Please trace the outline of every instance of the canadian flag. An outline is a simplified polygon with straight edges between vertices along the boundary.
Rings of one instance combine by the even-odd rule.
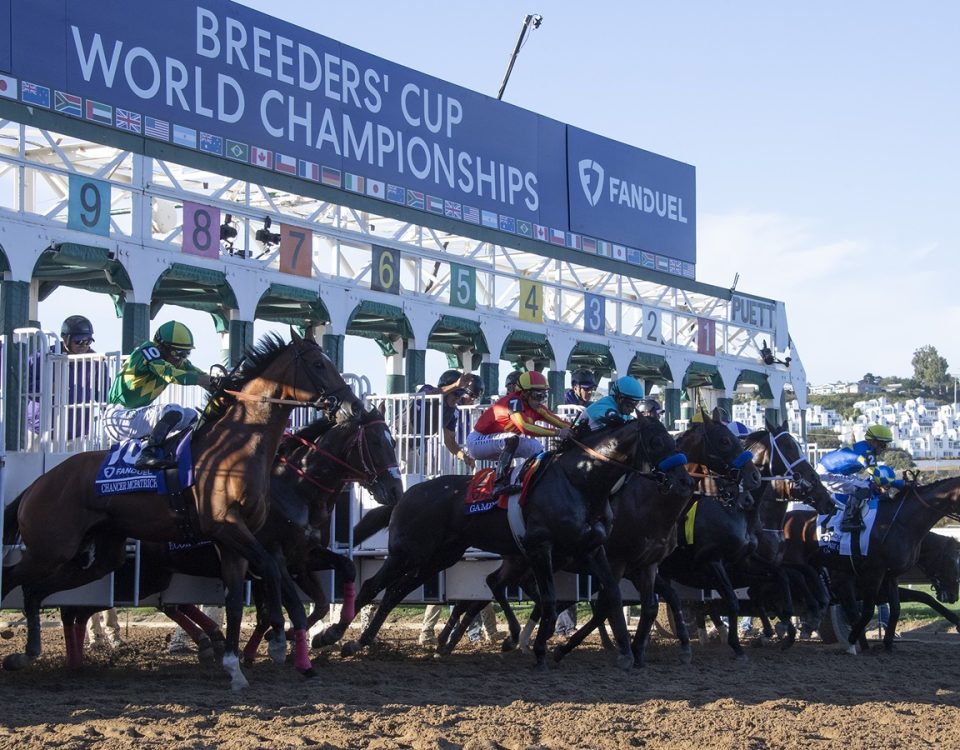
[[[251,163],[256,166],[271,169],[273,162],[273,155],[272,151],[253,146],[251,149]]]

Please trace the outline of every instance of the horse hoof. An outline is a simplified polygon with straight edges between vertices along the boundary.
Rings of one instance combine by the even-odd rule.
[[[513,638],[508,636],[502,642],[500,648],[501,652],[507,652],[512,651],[516,649],[516,642]]]
[[[343,635],[343,630],[336,627],[338,626],[331,626],[318,635],[314,640],[319,639],[319,646],[313,646],[316,647],[321,647],[333,645],[340,640]]]
[[[3,664],[4,669],[10,671],[19,671],[29,666],[33,660],[23,653],[16,653],[8,656],[4,659]]]
[[[6,628],[0,632],[0,639],[7,640],[13,638],[15,634],[13,630]],[[960,632],[960,626],[958,626],[958,632]]]
[[[317,673],[315,669],[311,665],[311,667],[301,672],[302,675],[305,679],[310,680],[317,677]]]
[[[632,654],[621,654],[617,656],[616,667],[623,671],[630,671],[634,665],[634,658]]]
[[[207,648],[199,650],[197,655],[198,657],[198,662],[205,665],[213,664],[218,661],[218,657],[213,647],[211,646]]]
[[[356,655],[362,648],[361,644],[356,639],[343,644],[341,651],[341,657],[350,657]]]
[[[692,663],[692,649],[688,646],[681,648],[679,656],[679,661],[683,664],[688,665]]]
[[[559,663],[563,659],[566,654],[562,647],[558,646],[553,649],[552,657],[555,663]]]
[[[852,656],[857,656],[858,652],[857,646],[855,644],[851,644],[845,649],[845,653]]]
[[[795,638],[788,637],[781,643],[780,650],[784,651],[790,648],[795,642]]]

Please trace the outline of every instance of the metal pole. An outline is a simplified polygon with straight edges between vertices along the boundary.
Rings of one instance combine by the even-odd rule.
[[[538,28],[543,18],[538,14],[527,14],[524,19],[515,47],[511,56],[497,95],[497,100],[502,100],[503,95],[514,65],[531,22],[534,28]]]

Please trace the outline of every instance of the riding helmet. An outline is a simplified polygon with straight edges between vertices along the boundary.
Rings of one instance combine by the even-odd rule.
[[[88,337],[93,341],[93,326],[89,319],[81,315],[72,315],[64,320],[61,327],[61,337]]]
[[[744,424],[738,421],[731,421],[726,423],[726,425],[731,432],[740,439],[747,437],[750,433],[750,429]]]
[[[596,380],[594,374],[588,369],[581,368],[574,371],[571,376],[571,382],[573,386],[577,386],[596,387]]]
[[[886,443],[893,441],[893,436],[891,428],[885,425],[875,424],[869,427],[866,432],[865,439],[870,440],[874,440]]]
[[[516,386],[518,382],[521,375],[521,372],[517,370],[512,370],[506,377],[504,381],[504,387],[506,391],[510,391],[514,387]]]
[[[529,371],[521,374],[518,381],[518,386],[522,391],[541,390],[548,390],[549,388],[546,379],[543,374],[535,371]]]
[[[639,411],[643,414],[650,416],[657,417],[664,411],[657,400],[653,398],[644,398],[639,405]]]
[[[452,369],[448,369],[441,374],[437,382],[437,388],[444,388],[453,384],[459,381],[461,376],[460,370]]]
[[[469,384],[466,389],[466,393],[476,400],[480,399],[484,396],[485,390],[485,385],[483,379],[478,374],[472,373],[468,376]]]
[[[612,383],[610,387],[610,394],[615,398],[624,398],[632,400],[639,401],[644,398],[644,393],[643,386],[634,378],[630,376],[623,376]]]
[[[192,334],[188,328],[183,324],[176,321],[168,321],[160,326],[157,330],[154,337],[154,343],[171,348],[188,352],[194,348],[194,342]]]

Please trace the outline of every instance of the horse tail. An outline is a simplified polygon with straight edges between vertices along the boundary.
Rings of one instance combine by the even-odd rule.
[[[18,510],[22,496],[22,493],[4,508],[3,544],[10,545],[15,544],[19,535]]]
[[[355,526],[353,531],[354,537],[353,542],[354,546],[357,546],[377,532],[388,527],[395,506],[379,506],[367,512],[363,517]]]

